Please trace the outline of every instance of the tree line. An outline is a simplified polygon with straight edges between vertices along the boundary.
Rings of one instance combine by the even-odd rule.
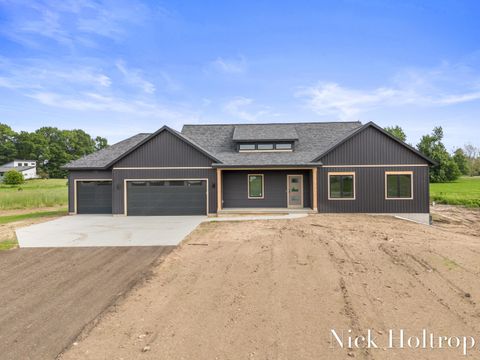
[[[435,127],[431,133],[421,137],[420,142],[415,146],[419,151],[433,160],[439,165],[433,166],[430,170],[430,182],[447,182],[454,181],[461,176],[480,176],[480,149],[471,144],[467,144],[462,148],[455,149],[452,154],[448,151],[442,141],[444,137],[444,133],[442,127]],[[385,127],[385,130],[405,143],[407,139],[406,134],[400,126]]]
[[[94,138],[84,131],[79,129],[67,130],[62,130],[55,127],[43,127],[32,132],[23,131],[19,132],[15,132],[10,126],[0,123],[0,166],[15,159],[37,160],[37,172],[41,177],[64,178],[68,173],[60,168],[64,165],[83,156],[104,148],[108,146],[107,140],[105,138],[98,136]]]

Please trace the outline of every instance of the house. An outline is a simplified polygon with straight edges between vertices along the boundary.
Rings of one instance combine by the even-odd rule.
[[[23,174],[24,179],[32,179],[37,178],[36,165],[36,160],[13,160],[13,161],[0,166],[0,180],[2,179],[5,173],[13,169]]]
[[[359,122],[314,122],[308,123],[234,124],[206,125],[184,125],[182,131],[178,132],[166,126],[151,134],[141,133],[68,164],[65,168],[69,170],[69,213],[107,213],[117,215],[209,215],[248,212],[286,212],[361,213],[392,214],[425,223],[429,223],[429,167],[434,162],[415,149],[394,137],[372,122],[363,125]]]

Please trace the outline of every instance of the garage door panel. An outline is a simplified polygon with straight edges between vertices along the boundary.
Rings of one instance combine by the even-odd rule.
[[[77,181],[77,213],[82,214],[112,214],[112,181]]]
[[[127,181],[127,215],[202,215],[206,214],[206,181],[199,181],[172,180],[174,181]]]

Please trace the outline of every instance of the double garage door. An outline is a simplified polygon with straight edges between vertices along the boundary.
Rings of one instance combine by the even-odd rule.
[[[126,181],[126,193],[125,198],[127,215],[131,216],[168,215],[172,216],[179,215],[205,215],[207,212],[207,189],[205,180],[137,180],[135,181]],[[77,213],[82,214],[112,214],[112,181],[77,181]]]
[[[207,211],[206,181],[202,180],[151,180],[147,181],[127,181],[126,207],[128,215],[204,215]]]

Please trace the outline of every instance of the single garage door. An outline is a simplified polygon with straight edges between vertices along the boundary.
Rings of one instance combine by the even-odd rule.
[[[77,214],[112,214],[112,181],[77,181]]]
[[[127,181],[127,215],[205,215],[207,211],[206,204],[206,181],[202,180],[161,180],[157,181]]]

